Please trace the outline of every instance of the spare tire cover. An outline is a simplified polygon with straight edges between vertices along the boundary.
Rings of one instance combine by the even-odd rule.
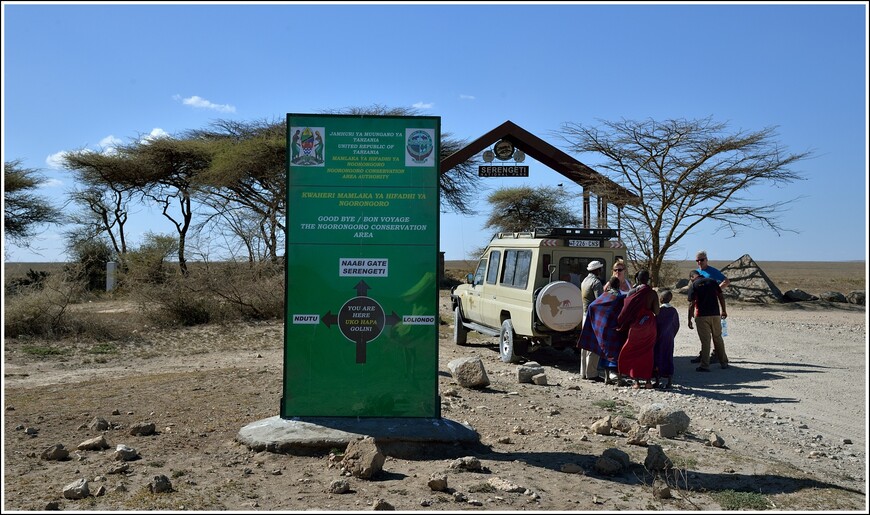
[[[569,331],[577,327],[582,322],[583,314],[583,308],[580,288],[572,283],[564,281],[557,281],[548,284],[541,289],[535,301],[535,306],[538,317],[545,325],[551,329],[562,332]]]

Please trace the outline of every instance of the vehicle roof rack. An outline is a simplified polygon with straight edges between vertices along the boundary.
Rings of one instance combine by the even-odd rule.
[[[536,238],[548,237],[559,238],[596,239],[605,240],[613,238],[618,238],[619,234],[618,229],[606,228],[580,228],[559,227],[555,228],[535,228],[533,232]]]
[[[516,232],[501,232],[494,234],[493,239],[515,238],[513,239],[521,238],[531,238],[540,237],[535,235],[534,231],[520,231]]]

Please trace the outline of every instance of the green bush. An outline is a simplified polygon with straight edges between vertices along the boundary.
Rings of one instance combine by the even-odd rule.
[[[127,253],[125,259],[126,269],[124,281],[128,283],[139,284],[164,284],[172,278],[173,273],[166,261],[169,256],[178,251],[178,239],[170,235],[161,235],[148,232],[144,235],[145,241],[138,249]]]

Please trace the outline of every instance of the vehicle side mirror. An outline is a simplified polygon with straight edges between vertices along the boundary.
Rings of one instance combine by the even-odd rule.
[[[473,284],[474,280],[474,274],[472,273],[468,273],[466,276],[466,283],[469,284]]]

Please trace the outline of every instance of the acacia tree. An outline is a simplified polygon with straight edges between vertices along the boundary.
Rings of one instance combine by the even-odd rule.
[[[47,224],[55,224],[60,222],[62,217],[61,211],[52,205],[45,199],[33,192],[45,182],[45,178],[39,175],[38,170],[23,167],[21,160],[14,160],[10,162],[4,162],[4,228],[7,239],[19,246],[30,247],[37,227]]]
[[[116,178],[123,182],[137,187],[141,193],[142,197],[150,200],[160,206],[163,216],[172,223],[178,236],[177,258],[181,275],[188,275],[186,252],[187,235],[193,220],[193,202],[201,181],[201,174],[209,167],[211,159],[211,150],[206,143],[194,140],[177,139],[172,137],[161,137],[155,139],[141,140],[120,149],[126,158],[130,159],[132,166],[124,170],[133,174]]]
[[[134,187],[116,178],[133,175],[134,171],[126,170],[133,165],[130,160],[120,154],[104,154],[85,149],[66,153],[63,158],[64,166],[72,171],[78,185],[69,195],[72,201],[82,207],[82,212],[72,216],[71,221],[80,227],[68,232],[68,239],[73,243],[83,240],[107,238],[124,269],[128,248],[125,228],[129,213],[128,206],[133,197]]]
[[[487,200],[492,206],[492,211],[484,226],[495,228],[500,231],[509,232],[525,231],[540,227],[554,227],[575,226],[581,223],[572,210],[569,204],[570,196],[562,188],[554,187],[543,187],[534,188],[526,186],[513,188],[500,188],[489,195]]]
[[[249,261],[265,258],[277,263],[283,239],[286,187],[286,122],[268,121],[242,122],[227,120],[217,120],[207,129],[189,131],[183,136],[188,139],[205,142],[211,147],[212,160],[209,166],[199,177],[200,188],[205,194],[200,201],[212,211],[199,228],[203,230],[228,231],[233,238],[240,240],[248,255]]]
[[[607,160],[595,167],[608,171],[609,178],[639,195],[639,202],[625,205],[622,236],[628,244],[629,256],[635,266],[650,270],[652,284],[657,285],[665,256],[686,236],[705,223],[716,225],[714,232],[724,230],[736,235],[740,229],[755,226],[771,229],[778,234],[789,230],[780,225],[777,216],[786,205],[798,199],[775,202],[751,199],[747,196],[752,188],[763,185],[784,186],[803,177],[789,169],[791,165],[809,156],[810,152],[788,154],[775,140],[774,128],[751,131],[726,132],[727,125],[707,118],[701,120],[631,121],[603,121],[603,129],[572,123],[565,123],[560,132],[574,152],[596,152]],[[615,195],[602,183],[593,186],[597,193]]]

